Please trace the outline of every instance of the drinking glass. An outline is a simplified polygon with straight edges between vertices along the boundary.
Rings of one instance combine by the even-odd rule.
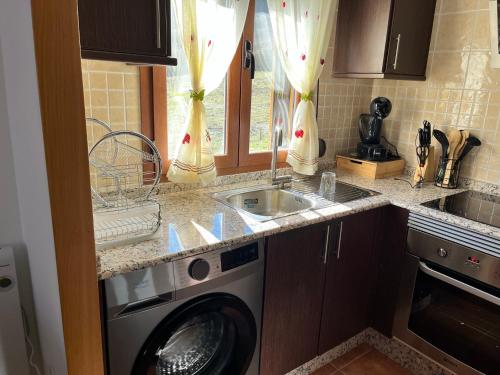
[[[319,194],[324,198],[333,201],[334,199],[336,187],[336,174],[333,172],[323,172],[322,174],[320,187]]]

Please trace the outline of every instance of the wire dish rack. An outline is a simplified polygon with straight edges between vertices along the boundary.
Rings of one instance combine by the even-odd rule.
[[[154,238],[158,235],[161,224],[161,210],[160,205],[155,198],[157,192],[156,188],[160,180],[162,165],[160,154],[153,142],[140,133],[125,130],[111,131],[107,124],[95,119],[86,119],[107,128],[101,138],[90,148],[89,157],[94,223],[94,235],[97,249],[107,248]]]

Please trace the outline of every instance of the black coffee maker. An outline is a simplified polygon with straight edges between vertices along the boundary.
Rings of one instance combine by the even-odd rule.
[[[358,123],[361,142],[357,146],[357,156],[362,159],[380,161],[391,160],[395,158],[387,147],[381,143],[381,130],[383,123],[383,119],[387,117],[390,114],[392,107],[390,100],[384,97],[377,97],[370,103],[370,114],[361,114]]]

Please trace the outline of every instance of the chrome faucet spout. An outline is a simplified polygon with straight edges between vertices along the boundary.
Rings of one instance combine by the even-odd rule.
[[[283,139],[283,132],[281,126],[276,126],[273,131],[272,138],[272,150],[271,171],[272,185],[279,185],[280,188],[284,188],[284,185],[291,182],[292,176],[288,175],[277,177],[277,172],[278,148],[282,145]]]

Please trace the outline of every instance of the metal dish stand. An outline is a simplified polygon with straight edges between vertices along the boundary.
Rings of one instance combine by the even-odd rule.
[[[139,133],[127,130],[111,131],[109,125],[99,120],[93,119],[86,119],[107,128],[107,132],[90,148],[89,157],[94,224],[94,236],[97,249],[103,249],[142,241],[155,238],[159,235],[161,223],[161,208],[155,197],[162,170],[162,163],[159,151],[151,140]]]

